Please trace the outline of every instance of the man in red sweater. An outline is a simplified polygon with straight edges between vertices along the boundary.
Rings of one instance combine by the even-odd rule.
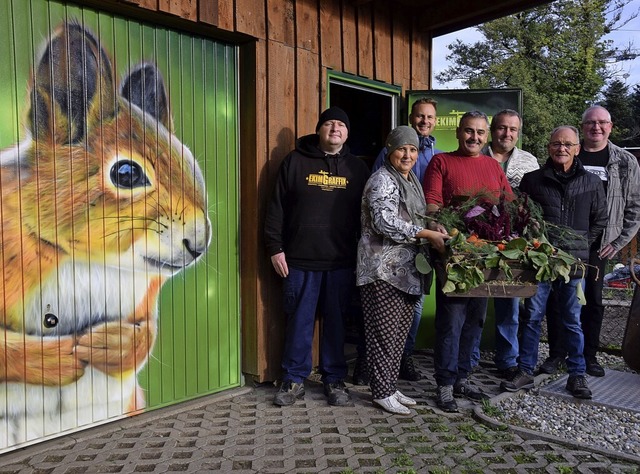
[[[459,147],[455,152],[436,154],[428,166],[423,183],[428,212],[433,213],[459,199],[485,193],[488,199],[497,201],[503,194],[512,194],[512,190],[500,165],[492,157],[480,153],[488,138],[489,121],[487,115],[477,110],[463,114],[456,132]],[[443,294],[441,286],[437,281],[435,326],[436,332],[436,343],[434,357],[438,407],[447,412],[457,412],[457,405],[454,396],[463,396],[476,402],[488,397],[468,382],[471,371],[471,355],[475,341],[480,337],[486,314],[488,298],[449,297]]]

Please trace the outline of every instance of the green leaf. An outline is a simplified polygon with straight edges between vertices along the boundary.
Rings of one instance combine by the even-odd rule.
[[[519,260],[524,254],[523,250],[521,250],[516,248],[514,249],[507,249],[497,252],[502,255],[508,259],[517,260]]]
[[[501,259],[499,255],[496,255],[498,254],[487,257],[484,262],[485,268],[497,268]]]
[[[505,251],[508,250],[512,250],[516,249],[521,251],[523,252],[526,248],[528,244],[527,240],[523,238],[518,238],[510,240],[506,245]]]
[[[448,293],[455,292],[456,288],[455,284],[449,280],[447,280],[443,286],[442,289],[443,293],[447,294]]]
[[[578,284],[576,288],[577,297],[580,304],[581,305],[586,305],[586,300],[583,289],[582,284]]]
[[[448,280],[453,282],[457,282],[464,281],[465,277],[465,269],[458,264],[448,264],[446,271]]]
[[[536,280],[542,282],[551,280],[551,271],[549,267],[550,266],[544,266],[539,268],[536,274]]]
[[[539,247],[535,250],[538,252],[541,252],[549,256],[553,254],[554,250],[555,250],[553,246],[548,243],[541,243]]]
[[[570,279],[570,274],[571,268],[570,266],[562,265],[558,264],[553,267],[553,270],[557,277],[563,277],[565,283],[568,283]]]
[[[428,260],[424,254],[420,253],[419,252],[415,259],[415,263],[417,270],[422,274],[426,274],[424,275],[431,273],[432,269],[432,268]]]
[[[530,250],[527,255],[531,262],[537,267],[541,267],[549,264],[549,260],[547,256],[544,252],[534,251],[535,250]]]

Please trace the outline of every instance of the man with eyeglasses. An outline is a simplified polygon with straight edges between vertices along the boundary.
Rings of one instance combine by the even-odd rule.
[[[585,291],[586,305],[582,308],[581,321],[584,334],[584,353],[588,375],[600,377],[605,376],[605,371],[597,361],[596,354],[599,348],[600,335],[604,312],[602,300],[603,281],[607,260],[612,258],[635,237],[640,227],[640,168],[637,160],[632,154],[613,144],[609,139],[613,124],[609,112],[602,106],[594,106],[587,109],[582,116],[582,127],[583,139],[578,157],[586,169],[600,178],[605,190],[608,221],[601,239],[593,243],[589,255],[589,263]],[[559,316],[550,311],[547,319],[550,350],[550,356],[540,367],[541,372],[554,373],[566,355],[566,350],[560,345],[562,328],[558,320]]]
[[[491,140],[482,150],[482,154],[490,156],[500,164],[512,189],[517,189],[525,173],[539,169],[539,165],[536,157],[516,146],[522,127],[522,118],[516,110],[504,109],[493,116],[490,127],[491,135]],[[500,376],[509,380],[517,371],[518,341],[519,309],[520,298],[497,298],[493,300],[495,320],[495,351],[494,362]],[[479,351],[480,340],[478,340],[472,356],[472,365],[477,365],[480,356]]]
[[[571,126],[560,126],[552,132],[548,147],[549,159],[541,169],[525,174],[520,184],[520,189],[541,206],[545,222],[549,224],[547,232],[551,244],[571,253],[574,258],[584,261],[588,259],[590,246],[599,239],[607,222],[604,190],[600,181],[594,174],[587,172],[580,161],[576,158],[580,150],[578,129]],[[561,316],[562,332],[562,345],[568,353],[566,364],[569,375],[566,388],[576,398],[588,399],[593,397],[585,376],[586,364],[583,354],[584,338],[580,322],[581,306],[577,298],[578,286],[585,287],[581,269],[573,269],[567,282],[562,278],[549,282],[539,282],[535,296],[525,299],[523,324],[520,325],[521,333],[519,352],[518,373],[510,380],[501,383],[501,390],[513,392],[534,387],[533,372],[537,363],[541,324],[548,306],[555,306],[555,313]],[[572,233],[567,233],[566,228],[571,229]]]

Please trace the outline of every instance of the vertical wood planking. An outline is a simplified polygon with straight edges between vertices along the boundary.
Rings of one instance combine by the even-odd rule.
[[[320,84],[319,80],[320,70],[319,59],[317,55],[309,51],[302,49],[298,49],[297,53],[296,78],[297,102],[296,100],[297,120],[297,134],[298,136],[314,132],[319,113],[318,108],[318,99],[320,92]]]
[[[267,92],[268,114],[269,120],[267,130],[263,130],[269,138],[267,143],[269,156],[270,177],[275,177],[275,171],[283,157],[292,149],[295,143],[296,104],[295,49],[280,43],[269,41],[267,49],[267,66],[277,64],[277,68],[273,68],[266,79],[268,84]]]
[[[423,30],[418,22],[414,20],[414,26],[412,34],[411,55],[411,73],[410,77],[411,83],[410,88],[415,90],[420,89],[430,89],[430,78],[431,68],[428,50],[431,46],[431,38],[429,34]]]
[[[295,20],[296,42],[297,47],[310,51],[317,54],[318,50],[318,4],[317,0],[297,0],[295,7]]]
[[[131,0],[125,3],[130,3],[135,4],[142,8],[154,11],[158,11],[158,1],[160,0]]]
[[[376,80],[388,83],[392,82],[392,52],[391,21],[392,21],[390,8],[388,2],[375,1],[374,14],[373,31],[376,33],[373,35],[374,43],[374,76]]]
[[[342,54],[341,50],[342,46],[341,35],[339,2],[334,1],[328,2],[323,0],[320,4],[320,29],[321,33],[320,40],[321,56],[323,65],[337,70],[342,70]]]
[[[268,316],[266,309],[276,312],[275,301],[271,301],[270,295],[277,295],[277,288],[270,289],[269,278],[255,278],[255,275],[270,275],[263,249],[264,244],[261,232],[257,230],[257,224],[264,214],[265,202],[264,196],[268,195],[267,162],[266,143],[267,113],[266,106],[266,41],[261,40],[253,44],[247,44],[241,47],[240,62],[240,77],[246,77],[246,81],[240,81],[240,113],[243,118],[240,122],[240,136],[243,137],[240,149],[241,229],[254,229],[254,232],[241,232],[241,270],[243,311],[250,313],[252,317],[244,317],[241,334],[242,344],[243,372],[265,377],[265,369],[269,367],[271,358],[268,341],[279,337],[272,328],[277,327]]]
[[[393,39],[392,43],[393,47],[392,53],[393,63],[393,72],[392,83],[402,85],[406,88],[410,88],[411,53],[410,44],[411,25],[412,21],[402,14],[395,13],[393,17],[392,35]]]
[[[260,39],[266,39],[266,16],[264,0],[236,0],[235,5],[236,9],[234,13],[236,20],[236,28],[238,32],[247,34]]]
[[[234,19],[235,21],[234,10],[234,0],[211,0],[217,2],[217,8],[218,22],[216,26],[223,30],[230,31],[235,31]]]
[[[356,7],[350,2],[342,2],[342,60],[344,72],[356,75],[358,72],[358,49],[357,34]]]
[[[358,53],[359,57],[358,68],[358,74],[368,78],[373,78],[373,42],[372,19],[372,14],[371,3],[359,5],[357,10],[358,40]]]
[[[197,21],[198,17],[197,6],[198,0],[158,0],[158,7],[160,11],[172,14],[191,21]]]
[[[198,4],[198,18],[200,22],[214,26],[218,26],[218,0],[212,0],[208,1],[200,1]]]
[[[267,24],[267,34],[269,39],[283,43],[290,46],[294,46],[295,42],[294,36],[294,4],[293,0],[267,0],[267,9],[268,13]]]

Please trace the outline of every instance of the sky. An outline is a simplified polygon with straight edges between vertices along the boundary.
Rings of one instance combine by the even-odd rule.
[[[433,58],[432,69],[433,73],[432,84],[432,89],[449,89],[464,88],[460,82],[439,83],[434,76],[448,67],[446,56],[449,52],[446,46],[459,39],[466,43],[472,43],[482,39],[482,35],[474,28],[468,28],[450,34],[433,38]],[[616,46],[624,47],[631,42],[635,51],[640,54],[640,14],[621,29],[610,34],[604,38],[612,40]],[[631,92],[635,84],[640,84],[640,55],[633,60],[622,62],[612,66],[618,71],[620,79],[625,81]],[[625,7],[623,17],[640,10],[640,0],[633,0]]]

